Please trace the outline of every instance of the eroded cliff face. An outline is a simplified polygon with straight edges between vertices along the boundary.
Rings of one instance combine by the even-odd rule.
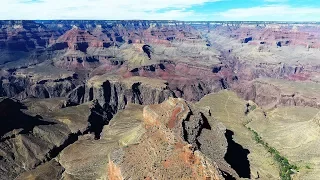
[[[126,101],[141,104],[159,103],[171,96],[183,98],[190,101],[197,101],[205,95],[229,87],[229,81],[232,81],[232,72],[218,60],[219,53],[208,46],[206,41],[194,27],[180,23],[149,21],[126,22],[77,21],[61,21],[53,22],[49,21],[29,22],[19,21],[11,22],[3,21],[3,26],[13,30],[34,33],[41,31],[47,44],[42,47],[42,52],[35,52],[32,58],[36,61],[28,64],[18,61],[13,65],[1,64],[5,72],[1,73],[0,95],[15,98],[22,100],[30,97],[43,98],[66,97],[78,104],[98,98],[101,105],[106,106],[106,100],[101,100],[103,96],[100,92],[112,91],[110,98],[113,102],[110,109],[120,109],[125,107]],[[137,81],[128,88],[119,80],[114,80],[108,88],[108,81],[102,89],[91,88],[87,81],[96,75],[106,75],[111,76],[117,76],[124,79],[137,76],[167,81],[167,88],[160,90],[151,90],[152,86],[146,87]],[[144,46],[150,47],[150,55],[143,51]],[[46,34],[52,31],[57,32],[48,38]],[[26,25],[32,25],[33,29]],[[208,64],[200,61],[208,61]],[[30,57],[25,54],[25,58]],[[72,30],[69,23],[73,26]],[[117,102],[119,98],[121,102]]]
[[[99,129],[95,128],[96,124],[106,124],[108,119],[99,105],[94,103],[88,103],[72,107],[66,107],[68,104],[68,100],[63,98],[41,100],[31,99],[27,100],[22,103],[3,97],[0,101],[0,116],[1,122],[5,125],[0,129],[1,137],[0,144],[1,154],[0,164],[1,168],[0,173],[1,179],[14,179],[20,174],[26,171],[29,171],[49,161],[59,169],[56,175],[58,176],[63,169],[53,160],[60,152],[63,149],[77,140],[80,135],[92,133],[94,138],[95,133],[100,134]],[[46,176],[41,177],[46,179]],[[54,176],[54,179],[59,178]]]
[[[267,109],[271,109],[275,107],[284,106],[307,106],[312,107],[319,108],[319,97],[318,93],[319,84],[312,82],[299,82],[289,81],[278,79],[263,78],[259,78],[249,82],[234,85],[233,89],[237,92],[239,96],[247,100],[251,100],[255,102],[260,106]]]
[[[123,109],[127,103],[150,104],[161,103],[169,97],[181,97],[191,101],[197,101],[205,95],[209,93],[223,89],[226,83],[222,80],[198,81],[178,78],[168,79],[168,81],[157,79],[149,79],[145,77],[135,76],[124,78],[117,76],[117,78],[107,75],[101,75],[105,77],[98,86],[94,80],[101,76],[94,77],[84,84],[71,77],[70,78],[50,80],[43,80],[34,82],[32,78],[17,76],[12,76],[7,79],[3,79],[0,88],[1,96],[13,97],[21,100],[32,97],[39,98],[44,98],[65,97],[70,98],[72,102],[79,104],[96,99],[98,100],[101,106],[106,106],[109,104],[112,109]],[[154,87],[152,81],[161,82],[163,86],[159,87]],[[145,85],[144,81],[148,81]],[[127,82],[132,84],[125,83]]]
[[[36,83],[30,82],[30,79],[22,77],[11,77],[10,80],[4,79],[2,82],[1,88],[2,92],[2,96],[11,97],[13,97],[22,100],[31,97],[42,98],[42,99],[46,98],[61,97],[66,97],[68,93],[76,87],[74,83],[70,80],[65,79],[65,80],[56,81],[52,81]]]
[[[32,77],[18,76],[12,76],[8,78],[2,79],[0,87],[1,96],[9,97],[18,99],[23,100],[29,98],[39,98],[44,99],[46,98],[65,97],[74,89],[75,89],[77,84],[80,84],[76,80],[72,79],[72,76],[66,78],[60,79],[49,79],[43,78],[43,80],[35,81]]]
[[[300,96],[295,93],[287,94],[280,92],[272,86],[257,84],[254,79],[265,78],[284,79],[288,81],[307,81],[318,82],[320,64],[316,63],[319,35],[316,30],[318,26],[314,24],[306,24],[302,26],[282,24],[262,23],[254,25],[248,22],[232,23],[189,23],[164,21],[39,21],[2,21],[1,38],[3,45],[1,51],[11,51],[22,57],[23,61],[0,63],[3,68],[1,72],[0,95],[17,98],[21,100],[30,97],[46,98],[59,97],[68,97],[73,102],[78,104],[92,100],[98,99],[101,106],[112,109],[113,113],[117,109],[123,109],[128,102],[143,104],[159,103],[170,97],[181,97],[189,101],[197,101],[207,94],[225,89],[233,89],[238,92],[241,97],[255,101],[262,106],[293,105],[304,105],[317,107],[317,100],[304,96]],[[121,78],[137,77],[141,77],[158,79],[166,81],[167,87],[161,90],[146,87],[137,80],[130,88],[122,84]],[[111,76],[119,76],[119,80],[106,81],[102,88],[92,88],[87,81],[97,75],[106,75]],[[19,49],[20,45],[13,45],[22,42],[26,50]],[[150,49],[149,55],[142,48],[146,46]],[[49,78],[55,71],[58,75]],[[296,59],[300,55],[306,58]],[[312,36],[315,42],[309,41]],[[111,95],[104,95],[106,91]],[[33,69],[42,69],[37,71]]]
[[[227,143],[224,134],[226,129],[211,117],[207,112],[197,108],[181,99],[172,99],[172,98],[158,105],[143,106],[130,104],[126,109],[118,113],[103,130],[101,139],[97,141],[87,140],[81,140],[75,143],[64,150],[59,157],[59,162],[65,170],[62,177],[74,179],[95,179],[99,178],[112,179],[125,179],[129,178],[136,179],[142,178],[161,179],[166,179],[170,178],[177,179],[200,179],[204,178],[217,179],[224,179],[220,170],[221,169],[226,173],[231,173],[234,177],[238,177],[237,175],[224,160],[224,156],[227,148]],[[212,143],[202,143],[208,141]]]
[[[125,68],[120,69],[115,72],[107,73],[100,75],[93,75],[86,82],[74,72],[55,67],[51,65],[42,64],[37,66],[32,66],[28,68],[15,71],[10,75],[3,76],[1,83],[0,90],[2,96],[12,97],[21,100],[32,97],[35,98],[47,98],[64,97],[69,98],[72,103],[79,104],[94,100],[98,100],[99,104],[112,112],[122,109],[129,103],[146,104],[156,104],[162,102],[170,97],[181,97],[189,101],[197,101],[207,94],[229,87],[228,81],[232,75],[224,75],[223,70],[212,72],[212,68],[193,68],[193,66],[186,64],[175,64],[165,63],[135,68],[132,70]]]
[[[230,89],[236,91],[240,97],[248,100],[252,100],[261,106],[268,109],[279,106],[300,106],[319,107],[318,96],[311,89],[318,89],[317,85],[320,71],[316,56],[320,54],[318,45],[312,46],[307,46],[308,43],[315,44],[319,41],[319,34],[311,30],[319,28],[317,25],[307,24],[300,27],[292,25],[283,25],[279,24],[269,25],[257,25],[257,27],[241,24],[232,26],[231,24],[223,26],[217,26],[215,31],[208,33],[206,37],[210,43],[220,49],[224,60],[221,60],[235,73],[236,81],[230,81]],[[301,88],[301,86],[308,86],[313,88]],[[311,38],[315,42],[309,42]],[[279,41],[286,41],[285,43]]]
[[[250,83],[257,78],[265,78],[284,79],[290,81],[311,81],[317,83],[319,75],[319,66],[316,61],[318,37],[317,26],[312,24],[306,24],[304,28],[293,25],[275,24],[266,23],[255,26],[247,22],[235,23],[190,23],[163,21],[62,21],[2,21],[2,33],[1,40],[4,44],[1,51],[9,50],[24,58],[22,61],[2,63],[0,90],[0,95],[17,98],[21,100],[30,97],[46,98],[59,97],[67,97],[77,104],[98,98],[101,106],[106,106],[106,101],[101,93],[113,89],[110,98],[112,102],[111,109],[123,109],[127,101],[142,104],[158,103],[169,97],[181,97],[189,101],[197,101],[207,94],[225,89],[235,89],[241,97],[255,101],[262,106],[291,105],[304,105],[317,107],[317,101],[304,96],[282,94],[270,87],[259,85],[259,91],[255,92],[256,83]],[[105,88],[91,88],[86,81],[97,75],[106,75],[128,78],[135,76],[165,80],[168,92],[148,90],[138,80],[134,87],[124,88],[121,81],[106,82]],[[20,43],[19,39],[23,39],[26,50],[21,50],[15,45],[10,49],[12,43]],[[144,46],[149,46],[149,54],[143,51]],[[269,96],[259,94],[270,89]],[[61,75],[48,78],[54,72]],[[145,92],[153,94],[142,98]],[[313,44],[308,47],[302,42],[307,42]],[[314,37],[314,42],[309,42],[311,37]],[[296,59],[298,55],[306,58]],[[39,67],[39,62],[46,64]]]
[[[104,107],[108,108],[115,112],[118,110],[123,109],[128,103],[132,103],[144,105],[149,104],[157,104],[162,102],[170,97],[174,97],[174,93],[168,88],[166,82],[161,80],[155,79],[151,79],[140,77],[133,77],[126,79],[122,79],[118,77],[102,76],[99,76],[91,78],[86,86],[85,101],[90,101],[96,98],[100,104]]]

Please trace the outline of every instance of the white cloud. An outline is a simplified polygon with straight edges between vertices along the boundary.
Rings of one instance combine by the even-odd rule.
[[[181,20],[195,15],[193,11],[184,10],[195,5],[201,5],[207,2],[215,2],[221,0],[42,0],[38,2],[35,2],[31,0],[1,0],[0,18],[3,19],[168,19]]]
[[[260,0],[265,3],[274,4],[269,6],[262,6],[247,8],[236,8],[218,12],[208,12],[194,11],[190,10],[193,6],[200,5],[210,2],[225,1],[223,0],[1,0],[0,19],[101,19],[106,20],[111,19],[128,20],[126,19],[165,20],[238,20],[244,21],[242,20],[281,21],[320,21],[320,8],[308,7],[294,7],[282,4],[288,0]],[[280,4],[275,2],[283,2]]]
[[[258,20],[265,21],[320,21],[320,8],[306,7],[293,7],[286,5],[273,5],[271,6],[266,6],[246,8],[240,8],[232,9],[222,12],[216,13],[215,12],[214,17],[218,17],[222,20],[241,20],[254,21]]]

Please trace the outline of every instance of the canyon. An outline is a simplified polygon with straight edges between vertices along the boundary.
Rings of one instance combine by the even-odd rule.
[[[0,179],[63,179],[67,180],[96,179],[281,179],[317,179],[320,175],[320,167],[318,159],[319,138],[318,133],[320,100],[318,96],[320,71],[320,24],[308,22],[248,22],[120,21],[75,21],[71,20],[51,21],[38,20],[34,21],[0,21],[0,119],[3,124],[0,129]],[[283,174],[283,166],[274,157],[274,151],[298,169],[291,168]],[[261,141],[256,141],[253,137],[258,134]],[[276,150],[269,152],[269,146]]]

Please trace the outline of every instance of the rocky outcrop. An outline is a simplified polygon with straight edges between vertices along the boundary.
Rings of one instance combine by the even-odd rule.
[[[69,92],[75,88],[75,84],[71,79],[57,80],[58,81],[52,80],[46,81],[46,80],[36,83],[27,77],[24,77],[12,76],[8,79],[3,79],[1,83],[0,88],[1,96],[12,97],[22,100],[30,97],[41,98],[65,97],[66,97]]]
[[[86,85],[85,89],[85,93],[83,95],[83,99],[85,102],[95,100],[103,107],[112,113],[116,113],[119,109],[124,109],[127,104],[132,103],[144,105],[151,104],[157,104],[162,102],[170,97],[175,97],[174,93],[168,88],[166,82],[161,80],[155,79],[151,79],[140,77],[134,77],[123,79],[119,77],[110,76],[106,75],[96,76],[90,79]],[[82,88],[78,88],[75,93],[77,94],[80,89]]]
[[[232,61],[234,69],[239,73],[237,75],[239,79],[244,80],[252,80],[256,78],[264,77],[273,78],[277,78],[292,79],[299,80],[299,76],[302,72],[306,72],[308,73],[304,67],[300,65],[290,65],[283,63],[262,63],[254,64],[238,61],[240,60],[235,60],[233,62]],[[303,80],[303,77],[300,79]]]
[[[107,123],[107,118],[102,109],[96,103],[88,103],[78,106],[63,108],[66,104],[65,100],[61,99],[39,100],[35,100],[29,99],[23,104],[7,98],[0,99],[0,118],[2,123],[7,125],[0,127],[0,166],[1,168],[0,173],[1,179],[14,179],[20,174],[26,171],[29,171],[37,167],[41,169],[52,168],[50,172],[55,172],[57,176],[62,173],[63,169],[51,159],[56,157],[62,149],[75,142],[80,135],[91,133],[93,137],[101,132],[103,128],[95,128]],[[47,172],[38,172],[43,178],[55,175]],[[53,164],[51,166],[42,164],[48,161]],[[22,176],[21,178],[27,178]]]
[[[317,83],[309,82],[298,82],[283,80],[262,79],[258,79],[253,81],[239,84],[233,86],[233,88],[237,93],[241,97],[247,100],[252,100],[260,106],[264,108],[269,109],[280,106],[306,106],[318,108],[320,107],[320,103],[319,99],[320,99],[317,93],[317,89],[320,88]],[[313,89],[304,89],[304,87],[313,87]]]
[[[180,179],[191,178],[200,179],[204,178],[217,179],[224,179],[219,169],[223,167],[225,172],[234,172],[223,159],[225,153],[227,148],[226,140],[224,136],[225,130],[222,125],[217,122],[211,117],[207,111],[203,111],[194,107],[181,99],[170,99],[158,105],[143,106],[130,104],[125,110],[119,112],[110,122],[110,124],[104,127],[101,139],[97,141],[87,140],[80,140],[67,148],[59,155],[59,162],[65,170],[63,177],[74,179],[110,179],[114,178],[127,179],[139,179],[143,178],[158,179]],[[212,143],[203,143],[208,141]],[[233,176],[238,177],[234,173]]]
[[[123,75],[125,77],[140,76],[144,77],[155,78],[165,80],[168,84],[169,89],[173,91],[175,95],[189,101],[198,101],[204,96],[210,93],[219,91],[219,90],[228,88],[230,83],[234,81],[233,74],[226,66],[219,64],[208,67],[198,65],[198,66],[189,63],[177,62],[179,63],[164,61],[158,64],[154,64],[133,69]]]
[[[1,96],[13,97],[21,100],[32,97],[37,98],[48,98],[65,97],[70,98],[71,102],[79,104],[93,100],[98,100],[101,106],[114,112],[125,107],[127,103],[148,104],[156,104],[162,102],[170,97],[182,97],[189,101],[197,101],[207,94],[221,90],[229,87],[228,82],[232,74],[225,73],[225,69],[220,67],[214,74],[210,68],[193,68],[186,64],[180,64],[176,65],[169,63],[146,66],[132,70],[128,73],[124,73],[123,78],[119,75],[112,74],[104,72],[104,75],[96,75],[90,79],[84,84],[77,77],[75,73],[68,71],[65,72],[58,68],[38,66],[28,68],[24,70],[19,70],[13,75],[2,79],[0,90]],[[58,73],[60,75],[53,75]]]
[[[67,46],[67,48],[74,50],[78,50],[82,52],[86,52],[88,47],[104,47],[104,43],[103,41],[108,39],[99,39],[95,36],[91,34],[87,31],[85,30],[81,30],[77,28],[73,28],[65,33],[65,34],[58,38],[55,42],[57,44],[59,44],[55,46],[59,46],[60,43],[61,48],[65,43]]]
[[[82,83],[81,80],[77,80],[77,74],[71,71],[55,67],[50,64],[44,63],[32,66],[27,68],[19,69],[15,70],[9,74],[1,78],[0,85],[0,96],[12,97],[21,100],[28,98],[39,98],[43,99],[45,98],[66,97],[70,91],[74,89],[78,85]]]
[[[23,173],[16,178],[16,180],[36,179],[60,179],[62,178],[62,174],[64,171],[63,167],[57,162],[53,159],[47,163],[45,163],[37,167],[37,168]]]

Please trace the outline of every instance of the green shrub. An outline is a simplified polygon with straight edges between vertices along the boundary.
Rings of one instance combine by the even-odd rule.
[[[263,145],[268,152],[272,155],[274,160],[278,163],[280,172],[280,176],[282,180],[291,180],[291,175],[298,170],[298,167],[289,163],[288,159],[280,155],[279,151],[278,151],[274,148],[269,146],[269,144],[264,142],[261,136],[255,131],[249,127],[248,128],[253,134],[253,139],[258,143]]]
[[[254,106],[251,106],[251,111],[253,111],[257,108],[256,105],[252,105]]]

